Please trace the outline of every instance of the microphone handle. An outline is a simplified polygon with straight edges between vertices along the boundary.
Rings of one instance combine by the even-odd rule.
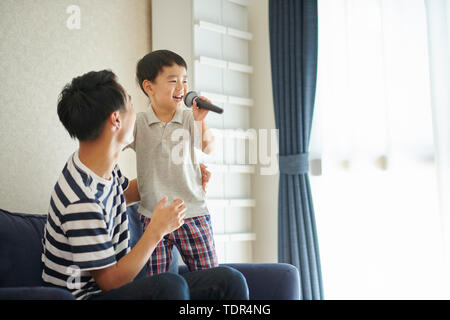
[[[208,110],[221,114],[223,113],[223,109],[211,104],[198,98],[194,100],[196,101],[199,108],[207,109]]]

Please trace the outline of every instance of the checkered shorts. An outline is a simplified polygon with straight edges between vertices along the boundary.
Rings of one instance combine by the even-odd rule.
[[[210,219],[210,215],[205,215],[186,219],[184,224],[179,228],[173,232],[163,237],[155,249],[147,264],[147,275],[157,274],[161,273],[168,272],[172,261],[172,249],[175,244],[184,262],[190,271],[194,271],[216,267],[218,264]],[[140,218],[144,232],[151,220],[150,218],[140,215]]]

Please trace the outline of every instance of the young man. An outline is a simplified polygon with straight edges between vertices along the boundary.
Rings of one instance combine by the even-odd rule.
[[[74,79],[63,90],[58,101],[58,116],[71,136],[79,140],[79,150],[70,156],[54,188],[51,198],[48,217],[44,232],[42,261],[44,265],[43,280],[48,284],[69,289],[77,299],[248,299],[248,290],[244,277],[236,270],[229,268],[215,268],[207,271],[190,273],[183,277],[175,274],[166,273],[133,281],[163,237],[180,227],[184,222],[186,208],[182,199],[176,199],[166,207],[167,197],[162,198],[153,210],[152,221],[134,248],[130,249],[126,203],[140,199],[137,190],[121,173],[117,164],[121,150],[133,141],[133,129],[136,116],[130,97],[122,86],[117,83],[115,75],[110,71],[90,72]]]

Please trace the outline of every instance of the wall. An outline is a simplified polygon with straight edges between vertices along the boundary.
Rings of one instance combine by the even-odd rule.
[[[62,87],[74,77],[93,70],[110,69],[116,73],[120,82],[132,96],[137,111],[144,111],[147,102],[135,81],[135,67],[137,60],[150,51],[151,32],[150,11],[150,2],[146,0],[58,0],[39,0],[35,1],[21,0],[1,0],[0,8],[0,113],[0,207],[11,211],[33,213],[46,213],[48,208],[50,193],[67,159],[77,149],[77,143],[71,140],[59,121],[56,111],[57,99]],[[131,151],[125,151],[119,164],[126,175],[132,178],[136,176],[134,156]],[[66,23],[71,16],[66,10],[71,5],[77,5],[80,9],[80,29],[69,30]]]
[[[268,10],[268,0],[253,0],[248,8],[249,20],[249,29],[253,34],[254,38],[250,43],[250,61],[254,68],[254,72],[250,80],[250,85],[251,95],[255,102],[251,115],[251,127],[257,129],[274,129],[275,125],[272,90],[272,85],[270,65],[270,52],[269,33]],[[252,196],[256,201],[256,206],[253,211],[253,231],[258,235],[253,247],[254,256],[254,262],[277,262],[277,223],[278,201],[278,183],[279,175],[260,175],[260,165],[258,165],[257,170],[252,182]]]

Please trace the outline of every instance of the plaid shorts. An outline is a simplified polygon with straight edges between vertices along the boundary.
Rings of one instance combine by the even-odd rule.
[[[209,215],[205,215],[186,219],[184,224],[179,228],[173,232],[164,236],[155,249],[147,264],[147,275],[150,275],[168,272],[172,261],[172,249],[175,244],[184,262],[190,271],[194,271],[217,267],[218,263],[216,254],[210,217]],[[151,219],[139,214],[144,232],[151,220]]]

